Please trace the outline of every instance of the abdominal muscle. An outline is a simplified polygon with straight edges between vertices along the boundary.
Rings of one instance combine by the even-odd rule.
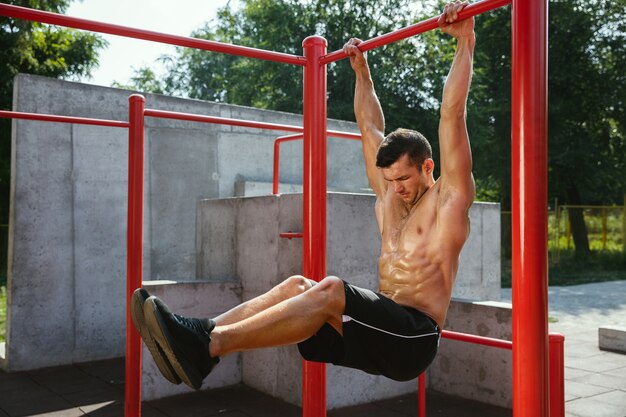
[[[379,272],[380,276],[379,291],[384,295],[399,304],[414,308],[434,319],[441,329],[445,322],[446,315],[450,300],[453,277],[446,270],[447,268],[436,259],[432,259],[426,254],[417,257],[397,251],[388,252],[382,251],[379,261]]]

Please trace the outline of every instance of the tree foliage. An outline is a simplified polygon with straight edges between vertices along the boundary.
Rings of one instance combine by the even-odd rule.
[[[419,16],[409,0],[314,0],[305,2],[297,0],[240,0],[238,9],[232,10],[228,5],[220,10],[216,20],[193,32],[193,37],[299,55],[303,55],[302,40],[311,35],[320,35],[328,40],[328,52],[339,50],[350,37],[369,39],[408,25],[433,13],[426,6]],[[161,56],[167,70],[161,81],[144,75],[151,75],[148,68],[137,69],[134,83],[130,87],[141,90],[283,111],[302,112],[302,67],[202,51],[179,48],[174,56]],[[432,139],[436,137],[438,114],[438,99],[432,99],[440,94],[453,52],[450,41],[444,49],[437,45],[430,47],[418,37],[368,52],[377,91],[386,116],[387,131],[402,127],[416,128]],[[354,120],[353,105],[354,75],[346,59],[328,66],[328,113],[331,118]],[[435,2],[425,2],[433,6]]]
[[[0,16],[0,109],[7,110],[12,108],[13,90],[13,78],[19,73],[27,73],[59,78],[68,78],[73,79],[88,75],[98,64],[98,51],[107,44],[102,38],[96,35],[64,28],[54,27],[24,20]],[[0,201],[0,223],[6,223],[8,214],[10,171],[10,121],[5,119],[0,122]],[[65,12],[71,0],[8,0],[8,4],[61,13]]]

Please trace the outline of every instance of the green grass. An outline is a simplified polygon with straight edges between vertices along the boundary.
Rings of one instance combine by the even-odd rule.
[[[575,258],[573,250],[561,250],[560,259],[558,264],[549,266],[548,277],[550,286],[562,286],[611,281],[620,280],[626,280],[626,254],[622,251],[592,251],[591,255],[584,259]],[[502,288],[511,288],[511,260],[502,260]]]
[[[6,291],[6,286],[0,286],[0,342],[4,342],[6,335],[6,314],[7,304],[6,300],[7,296]]]

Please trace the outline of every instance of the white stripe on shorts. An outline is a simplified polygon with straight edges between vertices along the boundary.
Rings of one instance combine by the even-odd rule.
[[[343,314],[342,318],[342,322],[353,321],[361,325],[383,333],[385,333],[397,337],[409,339],[419,338],[423,337],[432,336],[439,336],[438,332],[423,334],[410,336],[397,334],[362,322],[351,317]]]

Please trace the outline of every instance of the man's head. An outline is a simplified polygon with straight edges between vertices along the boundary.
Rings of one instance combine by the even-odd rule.
[[[423,194],[433,183],[433,175],[434,163],[432,159],[432,149],[426,138],[417,131],[405,129],[397,129],[386,137],[381,143],[376,156],[376,166],[381,169],[385,180],[393,184],[394,190],[407,204],[415,204]]]

